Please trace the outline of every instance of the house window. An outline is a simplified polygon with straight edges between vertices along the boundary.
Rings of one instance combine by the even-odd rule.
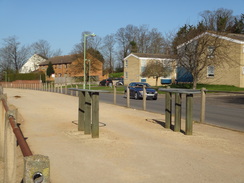
[[[125,79],[128,79],[128,72],[125,72]]]
[[[128,67],[128,60],[125,60],[125,67]]]
[[[208,66],[207,69],[207,77],[214,77],[214,66]]]
[[[146,65],[146,60],[141,60],[141,73],[145,71]]]
[[[146,82],[146,78],[141,78],[141,82]]]
[[[208,46],[208,54],[207,52],[208,56],[207,54],[208,58],[213,58],[214,57],[215,47],[213,46]]]

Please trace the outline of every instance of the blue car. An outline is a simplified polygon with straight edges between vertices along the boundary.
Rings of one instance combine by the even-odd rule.
[[[140,82],[133,82],[129,84],[128,87],[130,91],[130,98],[133,98],[137,100],[138,99],[142,99],[143,97],[143,85],[147,86],[146,87],[146,95],[147,99],[150,99],[157,100],[157,98],[158,94],[156,90],[152,88],[149,87],[151,87],[148,83]],[[127,97],[127,87],[125,90],[125,97]]]

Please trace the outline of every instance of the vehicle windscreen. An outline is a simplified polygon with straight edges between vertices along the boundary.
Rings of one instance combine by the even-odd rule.
[[[146,83],[142,83],[135,85],[138,87],[143,87],[144,84],[146,87],[150,87],[150,85]]]

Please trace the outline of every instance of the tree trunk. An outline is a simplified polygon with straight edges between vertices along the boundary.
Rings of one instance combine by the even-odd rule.
[[[156,79],[156,85],[157,87],[158,78],[157,76]]]
[[[193,89],[196,89],[197,87],[197,79],[195,78],[193,78]]]

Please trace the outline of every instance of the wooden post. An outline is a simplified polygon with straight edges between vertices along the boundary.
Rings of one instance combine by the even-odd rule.
[[[192,119],[193,103],[193,94],[187,94],[186,97],[186,125],[185,134],[188,135],[192,135],[193,119]]]
[[[0,118],[1,116],[0,121],[0,160],[3,160],[4,156],[4,145],[5,133],[4,135],[5,129],[5,120],[6,112],[4,108],[3,103],[1,99],[4,98],[6,99],[4,95],[2,94],[1,93],[0,100]]]
[[[91,92],[86,92],[85,97],[85,113],[84,128],[84,133],[87,134],[91,134]]]
[[[170,128],[171,123],[172,119],[172,96],[171,92],[166,92],[165,96],[166,94],[165,100],[166,98],[165,105],[165,119],[166,117],[165,124],[165,128]]]
[[[84,123],[85,117],[85,92],[81,91],[79,93],[79,103],[78,118],[78,131],[84,131],[84,125],[85,121]]]
[[[16,179],[16,167],[17,169],[16,162],[16,138],[10,123],[9,120],[9,115],[10,114],[6,113],[5,118],[5,133],[4,158],[4,166],[5,164],[4,171],[4,181],[2,182],[11,183],[15,183]],[[18,116],[14,113],[17,111],[12,111],[10,112],[16,115],[14,116]]]
[[[67,84],[65,84],[65,93],[67,96],[68,91],[67,93]]]
[[[128,86],[127,87],[127,106],[129,109],[130,105],[130,90]]]
[[[174,131],[179,132],[181,128],[181,104],[182,100],[181,97],[182,97],[180,93],[175,93],[175,120]]]
[[[143,110],[146,110],[146,97],[147,99],[146,90],[146,85],[143,85]]]
[[[116,97],[117,92],[116,89],[117,89],[116,85],[114,85],[114,104],[116,104],[117,100],[116,102],[117,96]]]
[[[78,91],[76,91],[76,96],[78,96]],[[76,85],[76,89],[78,89],[78,85]]]
[[[93,93],[92,94],[92,138],[99,138],[99,93],[97,92]]]
[[[206,109],[206,88],[202,88],[201,91],[201,111],[200,118],[200,122],[203,123],[205,122],[205,115],[206,111],[205,113]]]

